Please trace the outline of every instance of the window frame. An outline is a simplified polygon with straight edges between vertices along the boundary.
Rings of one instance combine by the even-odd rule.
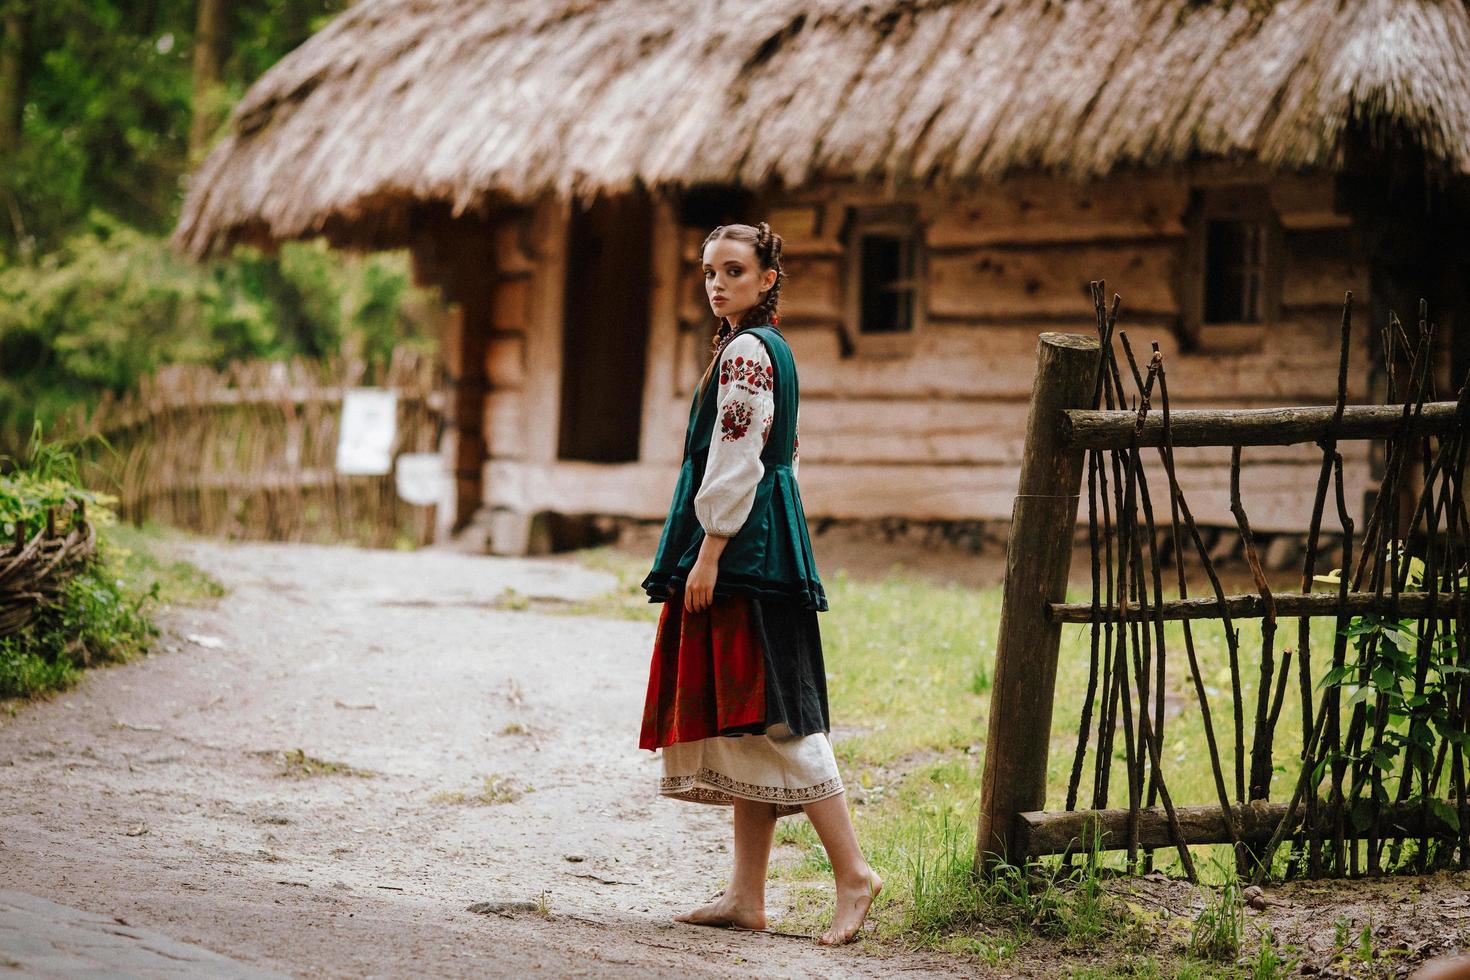
[[[884,203],[861,205],[849,205],[846,210],[842,237],[843,249],[843,306],[842,329],[844,340],[844,354],[894,355],[911,353],[915,347],[914,339],[924,328],[926,318],[928,267],[925,227],[915,203]],[[903,331],[862,331],[862,241],[867,236],[897,237],[905,241],[911,253],[911,285],[908,291],[911,304],[911,328]]]
[[[1269,330],[1282,319],[1283,228],[1265,184],[1194,188],[1185,218],[1186,239],[1179,294],[1181,299],[1180,339],[1183,350],[1200,352],[1259,351]],[[1211,221],[1257,222],[1262,228],[1260,266],[1259,320],[1205,322],[1208,268],[1207,245]]]

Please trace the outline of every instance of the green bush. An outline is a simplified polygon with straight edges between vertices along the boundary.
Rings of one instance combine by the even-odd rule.
[[[70,686],[77,680],[81,667],[106,662],[127,660],[146,650],[159,631],[142,607],[158,597],[159,582],[154,581],[148,591],[138,594],[127,590],[118,559],[103,540],[96,561],[68,579],[58,602],[44,607],[21,631],[0,639],[0,698],[29,697]]]
[[[43,438],[43,428],[39,420],[34,420],[22,461],[0,454],[0,470],[4,470],[8,460],[10,472],[0,472],[0,530],[5,535],[0,547],[7,546],[15,540],[17,525],[21,525],[28,540],[45,526],[47,509],[54,508],[58,514],[59,530],[65,527],[69,509],[79,503],[85,505],[87,520],[100,529],[115,524],[116,516],[109,506],[118,499],[113,495],[91,491],[81,485],[75,452],[67,444],[47,443]]]
[[[22,460],[0,455],[0,464],[10,462],[10,471],[0,475],[0,526],[9,542],[14,540],[18,524],[28,539],[44,527],[46,509],[86,501],[86,519],[98,530],[95,551],[69,570],[54,602],[42,603],[30,621],[19,632],[0,638],[0,698],[27,697],[71,686],[84,666],[106,661],[125,660],[146,649],[158,630],[144,612],[144,604],[159,597],[157,580],[145,591],[129,588],[123,566],[127,552],[114,550],[100,530],[116,523],[115,513],[106,506],[116,498],[86,490],[76,482],[76,456],[68,446],[44,442],[37,422]],[[66,516],[59,518],[58,533],[67,531]]]
[[[0,266],[0,362],[7,367],[0,379],[0,448],[16,444],[35,418],[48,425],[74,403],[90,404],[107,389],[120,396],[144,375],[167,363],[198,363],[221,369],[234,359],[320,357],[351,349],[370,362],[384,362],[398,342],[423,341],[419,328],[403,311],[414,289],[404,252],[349,258],[328,249],[323,241],[285,244],[275,257],[244,247],[227,259],[199,265],[174,254],[164,238],[141,232],[100,211],[93,211],[87,228],[33,265]]]

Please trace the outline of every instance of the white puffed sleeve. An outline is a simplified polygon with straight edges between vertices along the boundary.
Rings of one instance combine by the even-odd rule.
[[[756,487],[765,470],[760,456],[774,416],[774,370],[764,344],[754,335],[738,335],[725,347],[719,366],[718,403],[704,475],[694,501],[695,514],[707,535],[733,536],[742,528],[753,503]]]

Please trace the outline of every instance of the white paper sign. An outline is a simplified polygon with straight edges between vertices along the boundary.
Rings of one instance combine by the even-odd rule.
[[[400,453],[395,462],[395,484],[398,495],[406,502],[417,505],[439,504],[444,499],[448,484],[448,471],[445,458],[439,453],[434,452]]]
[[[344,393],[336,461],[337,473],[358,475],[385,475],[391,470],[391,448],[395,437],[397,393],[389,389],[361,387],[347,389]]]

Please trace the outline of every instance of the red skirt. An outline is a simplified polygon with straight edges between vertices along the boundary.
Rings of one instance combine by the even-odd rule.
[[[765,668],[760,635],[753,623],[750,596],[738,595],[716,597],[706,609],[697,612],[685,610],[682,589],[663,604],[651,665],[639,747],[652,750],[679,742],[688,742],[760,727],[766,716]]]

